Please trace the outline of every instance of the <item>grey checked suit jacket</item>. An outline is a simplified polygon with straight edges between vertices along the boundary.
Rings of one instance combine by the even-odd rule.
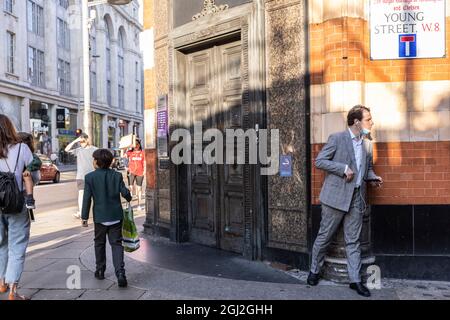
[[[325,170],[327,174],[320,194],[320,199],[321,203],[336,209],[347,212],[349,211],[358,175],[358,173],[352,139],[349,130],[330,135],[328,142],[323,148],[315,160],[315,164],[318,169]],[[373,170],[373,161],[372,144],[370,140],[364,138],[362,146],[362,152],[361,169],[363,173],[361,185],[361,195],[366,199],[366,180],[376,179],[378,177]],[[346,182],[344,172],[347,164],[354,173],[354,179],[350,182]]]

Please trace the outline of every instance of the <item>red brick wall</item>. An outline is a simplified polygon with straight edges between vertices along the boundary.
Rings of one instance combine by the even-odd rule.
[[[370,204],[450,204],[450,141],[443,142],[416,142],[378,143],[374,144],[374,168],[376,173],[384,178],[385,183],[383,189],[370,189]],[[317,144],[312,146],[312,204],[319,204],[319,196],[324,177],[324,172],[314,167],[314,161],[323,145]]]
[[[390,82],[407,81],[450,80],[450,55],[442,59],[389,60],[381,61],[370,61],[369,29],[367,21],[357,18],[342,17],[315,24],[310,24],[310,60],[311,80],[312,84],[319,84],[340,81]],[[447,16],[447,42],[447,48],[450,48],[450,18]]]

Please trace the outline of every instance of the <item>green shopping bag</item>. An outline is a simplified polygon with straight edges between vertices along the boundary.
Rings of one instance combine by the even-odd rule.
[[[122,228],[122,245],[126,252],[133,252],[140,248],[140,241],[138,232],[134,220],[133,212],[130,203],[124,211],[124,216]]]

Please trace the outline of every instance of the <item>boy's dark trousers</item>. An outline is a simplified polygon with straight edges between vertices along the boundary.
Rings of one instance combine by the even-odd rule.
[[[116,277],[120,274],[125,272],[124,267],[124,250],[122,244],[122,220],[121,222],[110,226],[105,226],[100,223],[95,223],[94,227],[95,233],[95,248],[96,266],[97,270],[106,270],[106,237],[108,234],[108,240],[111,246],[112,250],[113,265],[114,265]]]

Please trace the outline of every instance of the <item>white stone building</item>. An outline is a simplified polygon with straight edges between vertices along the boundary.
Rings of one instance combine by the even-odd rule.
[[[37,149],[43,153],[58,153],[74,136],[76,129],[82,127],[83,105],[82,40],[80,26],[80,0],[0,0],[0,41],[2,50],[0,50],[0,112],[9,115],[19,130],[31,132],[35,135]],[[134,132],[143,137],[143,65],[139,39],[142,28],[139,17],[139,1],[135,0],[127,6],[99,5],[95,7],[95,18],[92,22],[90,32],[91,64],[90,68],[91,82],[91,99],[93,143],[100,147],[117,147],[120,137]]]

